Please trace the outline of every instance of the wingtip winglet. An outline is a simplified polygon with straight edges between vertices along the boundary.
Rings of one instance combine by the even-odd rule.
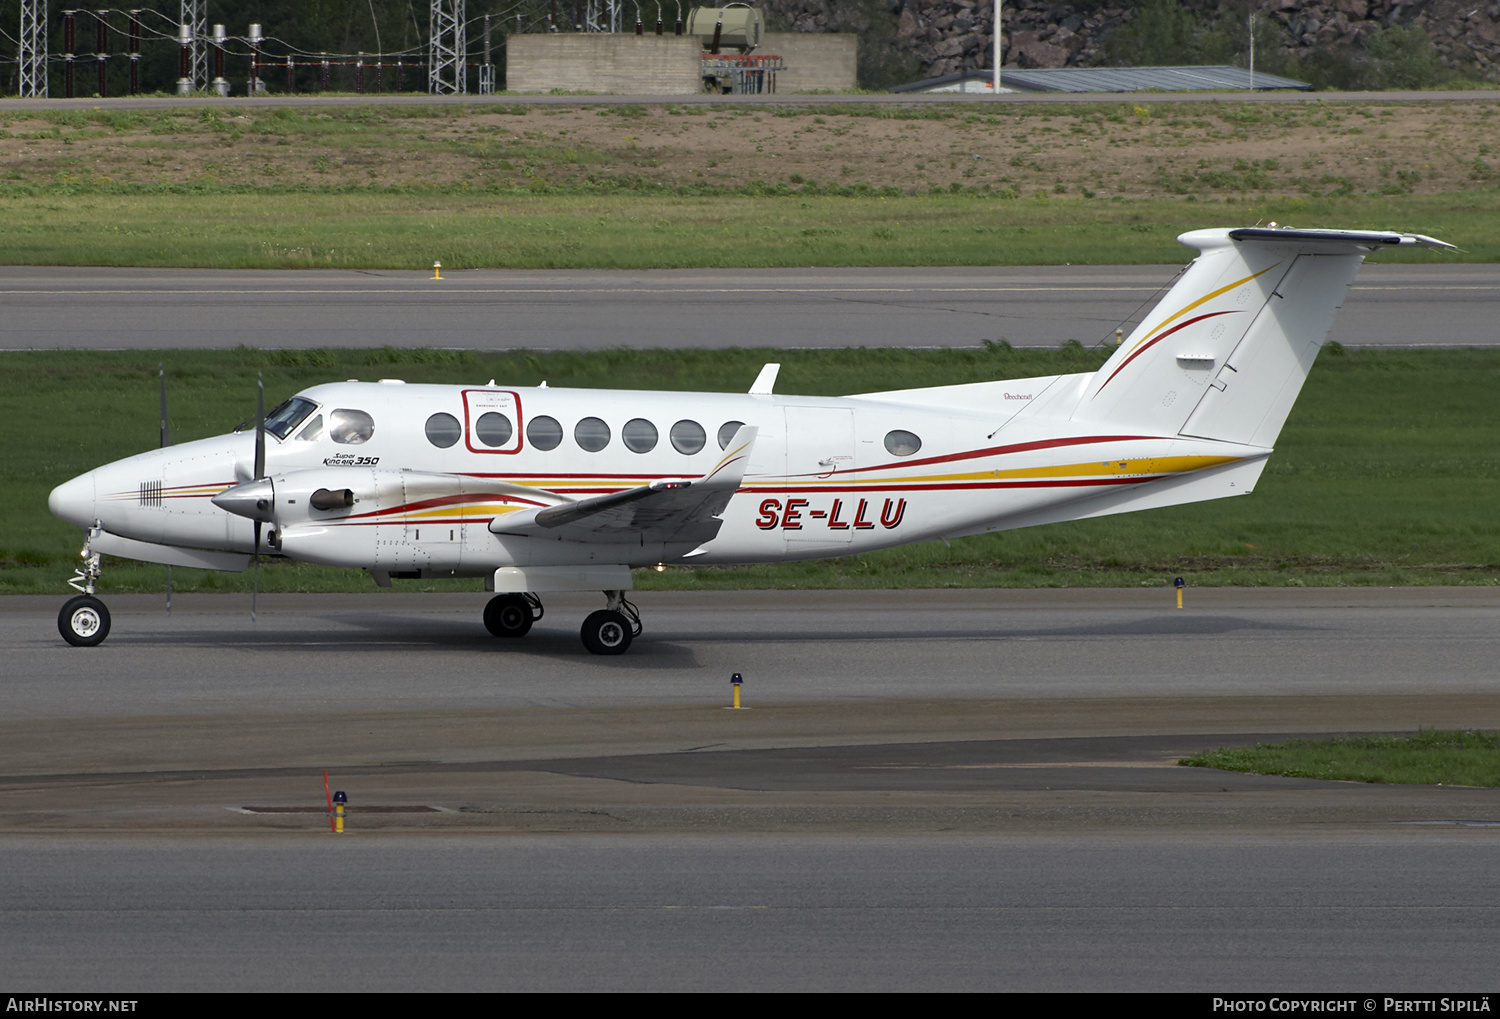
[[[724,455],[716,466],[702,478],[703,482],[717,477],[738,464],[738,477],[742,478],[748,463],[750,451],[758,435],[758,426],[750,425],[741,425],[726,445]]]

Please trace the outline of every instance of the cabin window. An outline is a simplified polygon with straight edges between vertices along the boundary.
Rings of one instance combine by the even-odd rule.
[[[527,427],[527,439],[534,448],[545,451],[555,449],[563,439],[564,431],[559,422],[551,416],[542,415],[531,418]]]
[[[884,444],[887,451],[896,456],[911,456],[921,449],[921,440],[917,435],[909,431],[897,429],[887,433],[884,440]]]
[[[473,426],[474,435],[484,444],[491,447],[505,446],[510,440],[514,432],[512,422],[508,416],[494,411],[481,414]]]
[[[678,452],[687,455],[695,454],[703,448],[706,442],[706,432],[700,424],[691,420],[680,420],[673,425],[669,433],[670,442]]]
[[[442,448],[452,447],[460,439],[462,430],[460,423],[454,415],[442,412],[431,415],[427,420],[425,426],[425,433],[428,440],[435,446]]]
[[[637,418],[627,422],[622,430],[622,439],[625,445],[633,452],[644,453],[651,451],[656,446],[659,437],[657,428],[648,420]]]
[[[730,421],[723,424],[718,431],[717,436],[717,440],[721,449],[726,449],[729,443],[732,439],[739,428],[743,427],[744,423],[739,421]]]
[[[274,435],[277,439],[285,440],[297,426],[313,412],[317,405],[312,401],[299,397],[293,397],[274,408],[266,418],[264,428],[267,434]]]
[[[610,427],[602,420],[596,417],[589,417],[581,420],[576,424],[574,431],[575,440],[579,447],[590,452],[596,452],[603,449],[608,445],[611,435]]]
[[[315,441],[322,437],[323,431],[323,420],[322,415],[316,415],[302,430],[297,436],[297,440],[307,442]]]
[[[330,415],[329,435],[334,442],[342,444],[361,444],[369,440],[373,434],[374,428],[373,418],[365,411],[354,409],[340,408],[332,411]]]

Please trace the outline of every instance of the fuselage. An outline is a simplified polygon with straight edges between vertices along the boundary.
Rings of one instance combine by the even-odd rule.
[[[264,550],[314,562],[419,575],[481,575],[505,565],[600,562],[639,566],[684,559],[703,564],[753,563],[847,555],[922,540],[994,530],[1080,515],[1077,504],[1096,499],[1101,512],[1119,512],[1152,486],[1261,461],[1268,450],[1174,436],[1130,435],[1069,420],[1089,374],[839,397],[432,385],[351,382],[320,385],[302,392],[267,418],[265,475],[275,485],[275,520],[267,520]],[[255,477],[253,429],[127,457],[57,487],[49,501],[54,514],[76,524],[152,544],[242,552],[254,550],[254,523],[215,505],[212,498]],[[490,522],[516,511],[633,488],[663,479],[694,479],[713,469],[730,437],[742,423],[759,428],[744,479],[723,513],[719,535],[695,548],[566,542],[494,533]],[[321,510],[308,504],[313,492],[330,489],[355,492],[355,505]]]

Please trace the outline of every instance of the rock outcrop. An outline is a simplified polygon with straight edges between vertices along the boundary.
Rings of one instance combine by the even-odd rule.
[[[1327,66],[1329,59],[1360,61],[1362,40],[1384,28],[1417,26],[1427,33],[1435,65],[1472,77],[1500,81],[1500,3],[1475,4],[1474,0],[1259,0],[1250,6],[1279,29],[1276,52],[1258,51],[1258,63],[1267,67]],[[761,0],[773,23],[792,31],[861,31],[863,46],[892,47],[918,77],[934,77],[966,69],[989,67],[994,3],[987,0]],[[1003,10],[1002,43],[1004,65],[1023,68],[1099,65],[1107,60],[1106,44],[1112,34],[1131,25],[1142,5],[1134,2],[1082,0],[1072,4],[1047,0],[1006,0]],[[1208,31],[1232,27],[1242,39],[1246,4],[1220,0],[1181,0],[1180,6],[1193,14],[1201,28]],[[865,82],[867,88],[885,83]]]

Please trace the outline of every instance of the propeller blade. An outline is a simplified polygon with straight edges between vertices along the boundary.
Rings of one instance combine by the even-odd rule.
[[[168,411],[167,394],[165,381],[164,362],[159,367],[160,423],[160,445],[163,449],[171,444]],[[169,615],[172,607],[172,566],[166,565],[166,608]]]
[[[254,478],[259,479],[265,476],[265,428],[263,375],[258,372],[258,388],[255,445],[255,467]]]
[[[265,476],[265,426],[263,373],[258,373],[258,386],[255,443],[255,479],[259,480]],[[256,611],[258,596],[259,555],[262,531],[262,520],[256,519],[254,523],[254,571],[252,595],[252,622],[256,622]]]
[[[160,446],[164,448],[171,444],[168,414],[168,405],[165,378],[164,363],[159,368],[160,418]]]
[[[262,524],[261,520],[254,520],[253,586],[252,591],[252,622],[256,622],[256,614],[258,594],[259,553],[261,540]]]

